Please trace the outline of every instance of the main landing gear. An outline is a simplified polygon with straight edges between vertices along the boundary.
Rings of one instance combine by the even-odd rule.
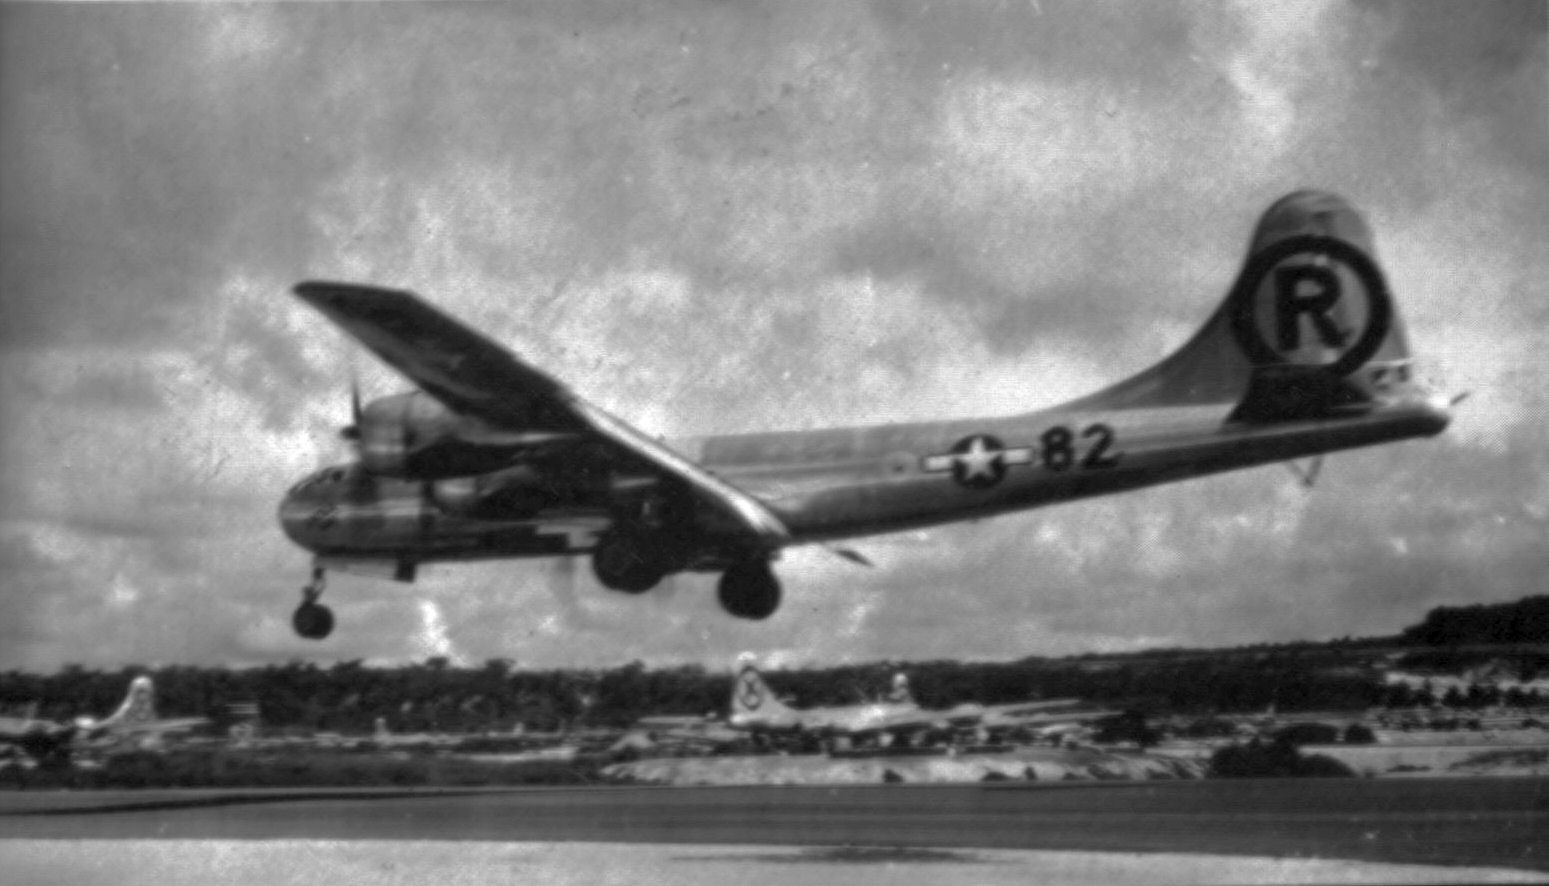
[[[718,597],[721,604],[728,613],[739,618],[754,620],[763,620],[775,612],[781,600],[781,587],[767,560],[763,559],[751,559],[733,565],[724,572],[718,584]]]
[[[599,537],[592,553],[593,571],[600,583],[613,590],[636,594],[649,590],[667,575],[686,567],[696,533],[692,503],[685,494],[670,492],[646,499],[617,513],[612,526]]]
[[[592,554],[592,565],[595,576],[606,588],[633,594],[643,593],[658,584],[675,565],[668,553],[671,545],[663,533],[652,532],[642,527],[616,526],[603,534],[598,540]]]
[[[684,545],[676,543],[670,533],[637,524],[619,523],[603,534],[596,543],[591,558],[594,575],[606,588],[632,594],[640,594],[653,588],[667,575],[685,568],[687,557],[683,555]],[[734,563],[723,574],[718,585],[718,598],[724,609],[735,617],[753,620],[764,620],[778,609],[781,599],[781,587],[766,558],[756,557]]]
[[[332,632],[334,624],[334,616],[330,608],[316,602],[326,586],[325,571],[320,567],[314,567],[311,581],[301,589],[302,601],[293,614],[292,623],[295,632],[305,639],[322,640]]]

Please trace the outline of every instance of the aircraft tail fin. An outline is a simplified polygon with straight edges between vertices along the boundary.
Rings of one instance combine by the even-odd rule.
[[[749,655],[739,656],[736,664],[737,670],[730,703],[730,715],[733,720],[751,717],[768,717],[772,715],[788,713],[792,710],[779,699],[765,681],[755,662]]]
[[[1411,358],[1405,333],[1374,255],[1371,232],[1362,216],[1344,199],[1326,192],[1301,190],[1276,200],[1262,215],[1251,239],[1245,265],[1227,298],[1195,336],[1165,360],[1127,380],[1070,404],[1075,408],[1118,409],[1234,403],[1234,420],[1261,422],[1322,417],[1367,410],[1388,399],[1413,393]]]
[[[143,675],[132,680],[125,698],[118,708],[107,718],[94,724],[97,729],[110,731],[127,729],[153,722],[157,719],[154,684],[151,677]]]

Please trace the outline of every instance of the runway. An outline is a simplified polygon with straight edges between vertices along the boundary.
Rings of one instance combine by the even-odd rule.
[[[676,871],[695,858],[694,869],[725,871],[725,864],[811,871],[829,864],[886,874],[895,883],[901,869],[943,875],[946,866],[966,864],[974,882],[995,882],[1038,857],[1039,872],[1061,859],[1088,873],[1127,857],[1137,874],[1160,875],[1165,865],[1193,858],[1180,880],[1201,880],[1203,871],[1232,871],[1234,880],[1256,880],[1255,868],[1278,863],[1278,879],[1322,879],[1311,867],[1293,874],[1285,864],[1334,865],[1333,881],[1347,881],[1374,863],[1390,878],[1409,879],[1390,865],[1444,865],[1462,880],[1506,872],[1549,880],[1549,779],[1364,779],[722,788],[556,788],[495,790],[6,792],[0,799],[0,854],[17,863],[83,860],[81,839],[99,851],[205,858],[214,846],[227,853],[293,844],[348,857],[363,845],[380,846],[379,857],[395,857],[408,845],[430,847],[404,857],[394,869],[444,851],[448,841],[468,844],[459,859],[504,858],[549,859],[562,876],[618,850],[639,875],[645,859],[656,858]],[[1106,866],[1101,877],[1125,879]],[[271,864],[254,862],[258,870],[275,873]]]

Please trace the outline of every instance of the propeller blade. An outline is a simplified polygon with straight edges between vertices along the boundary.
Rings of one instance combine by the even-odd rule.
[[[575,556],[560,556],[553,561],[550,574],[551,592],[562,599],[571,600],[575,598],[577,587],[577,567],[579,558]]]
[[[591,626],[590,614],[580,601],[578,590],[578,568],[582,559],[580,555],[561,555],[535,565],[545,573],[545,583],[549,592],[555,599],[565,624],[572,628],[582,628]]]
[[[352,365],[350,388],[351,410],[351,424],[341,429],[340,434],[343,439],[350,441],[359,441],[361,434],[360,428],[363,409],[362,407],[359,382],[357,374]]]

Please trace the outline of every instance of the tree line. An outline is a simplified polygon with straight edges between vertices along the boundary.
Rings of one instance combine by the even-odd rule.
[[[470,732],[511,730],[550,731],[626,727],[645,715],[720,715],[727,709],[732,675],[693,665],[652,669],[639,662],[609,669],[518,670],[506,659],[492,659],[477,667],[458,667],[439,657],[423,662],[395,667],[370,667],[357,660],[325,666],[304,661],[244,669],[182,666],[96,670],[71,665],[52,675],[0,672],[0,708],[13,712],[35,704],[37,716],[62,721],[85,715],[104,717],[120,702],[131,679],[144,672],[155,678],[160,716],[207,716],[219,726],[230,724],[232,705],[256,702],[265,728],[354,732],[368,732],[379,717],[395,732]],[[1281,712],[1422,704],[1421,692],[1383,685],[1380,673],[1347,651],[1336,656],[1270,652],[1251,656],[1101,662],[1037,659],[1000,663],[944,661],[872,664],[773,671],[765,674],[773,689],[799,707],[852,704],[883,697],[895,672],[907,672],[916,699],[923,707],[939,709],[963,702],[995,704],[1054,698],[1079,698],[1101,706],[1156,715],[1250,712],[1273,706]],[[1446,700],[1465,704],[1538,704],[1537,694],[1508,697],[1486,691]]]
[[[1549,644],[1549,595],[1535,595],[1508,603],[1454,607],[1436,607],[1429,611],[1421,623],[1405,629],[1401,635],[1409,641],[1430,646],[1450,646],[1496,644]]]

